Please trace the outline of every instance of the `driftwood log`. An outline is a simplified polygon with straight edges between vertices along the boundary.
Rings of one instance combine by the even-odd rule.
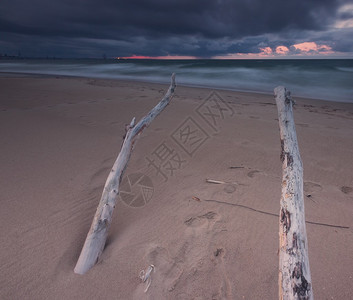
[[[282,192],[280,204],[279,233],[279,299],[313,299],[313,295],[308,253],[308,247],[305,222],[304,200],[303,189],[303,168],[298,146],[295,125],[293,115],[293,102],[289,92],[282,86],[275,88],[274,92],[278,111],[281,144],[282,178]]]
[[[104,248],[112,218],[112,214],[116,204],[116,200],[119,193],[119,186],[124,172],[126,168],[132,152],[136,138],[169,103],[171,100],[176,86],[175,83],[175,74],[172,74],[170,87],[162,100],[144,117],[135,125],[135,119],[134,117],[129,126],[119,154],[106,181],[99,204],[94,217],[92,224],[88,233],[83,247],[75,268],[74,272],[78,274],[84,274],[97,262]]]

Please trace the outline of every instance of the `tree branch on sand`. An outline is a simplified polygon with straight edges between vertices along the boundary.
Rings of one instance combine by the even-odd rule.
[[[112,219],[112,214],[116,204],[116,199],[119,193],[120,183],[134,147],[136,141],[136,137],[142,132],[145,127],[149,126],[154,119],[171,101],[176,86],[175,81],[175,74],[172,74],[170,87],[162,100],[144,117],[135,125],[135,119],[134,117],[127,129],[127,133],[123,142],[121,150],[116,160],[106,181],[99,204],[96,211],[92,224],[88,233],[83,247],[75,268],[74,272],[78,274],[84,274],[96,263],[103,251]]]
[[[278,112],[281,144],[282,178],[282,194],[280,202],[279,227],[279,299],[313,299],[313,295],[309,262],[308,253],[308,247],[305,222],[303,185],[303,169],[297,139],[292,107],[293,103],[289,92],[284,87],[278,86],[274,91]]]

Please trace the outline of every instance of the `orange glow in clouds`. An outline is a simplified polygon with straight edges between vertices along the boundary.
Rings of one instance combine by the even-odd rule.
[[[256,56],[259,58],[272,58],[284,56],[293,57],[301,56],[324,55],[330,55],[335,53],[330,46],[326,45],[319,45],[314,42],[305,42],[301,43],[295,44],[289,48],[283,45],[278,46],[274,49],[268,47],[260,48],[261,52]],[[292,51],[294,48],[295,52]]]
[[[270,47],[266,47],[260,48],[261,53],[232,53],[211,57],[214,59],[256,59],[289,57],[294,57],[319,56],[325,56],[329,55],[336,54],[329,45],[320,45],[314,42],[305,42],[301,43],[295,44],[289,47],[281,45],[273,49]],[[164,56],[149,56],[134,55],[127,57],[120,57],[123,59],[183,59],[197,59],[197,57],[191,56],[168,55]]]
[[[264,55],[268,55],[272,54],[272,49],[270,47],[266,47],[264,48],[260,48],[261,52],[259,55],[262,56]]]
[[[284,55],[288,53],[289,51],[289,49],[285,46],[280,46],[276,47],[275,53],[276,52],[278,54]]]
[[[335,53],[333,52],[331,47],[327,45],[319,45],[314,42],[303,42],[305,43],[301,43],[293,45],[294,48],[301,51],[301,52],[306,53],[325,54],[331,54]]]

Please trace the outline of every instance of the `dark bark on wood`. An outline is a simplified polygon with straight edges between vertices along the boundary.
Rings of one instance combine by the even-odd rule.
[[[303,185],[303,168],[298,146],[292,107],[293,102],[288,91],[283,87],[277,87],[274,91],[278,110],[281,144],[281,159],[283,172],[282,177],[282,194],[280,204],[279,233],[279,299],[313,299],[313,295],[308,254],[308,247],[305,222]]]

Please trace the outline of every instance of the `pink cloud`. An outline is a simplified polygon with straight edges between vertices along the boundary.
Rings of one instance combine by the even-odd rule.
[[[317,43],[313,42],[305,42],[301,43],[293,45],[293,47],[297,50],[298,50],[303,54],[333,54],[334,52],[330,46],[326,45],[318,45]]]
[[[322,44],[318,44],[314,42],[304,42],[290,46],[289,48],[283,45],[277,46],[274,50],[270,47],[259,48],[260,52],[258,53],[234,53],[218,56],[212,57],[218,59],[260,59],[268,58],[293,57],[302,57],[311,56],[324,57],[330,55],[337,55],[338,53],[333,51],[329,45]]]
[[[289,50],[286,46],[278,46],[275,51],[277,54],[281,54],[282,55],[288,54]]]
[[[270,47],[266,47],[264,48],[260,48],[261,52],[260,55],[268,55],[272,54],[272,49]]]

